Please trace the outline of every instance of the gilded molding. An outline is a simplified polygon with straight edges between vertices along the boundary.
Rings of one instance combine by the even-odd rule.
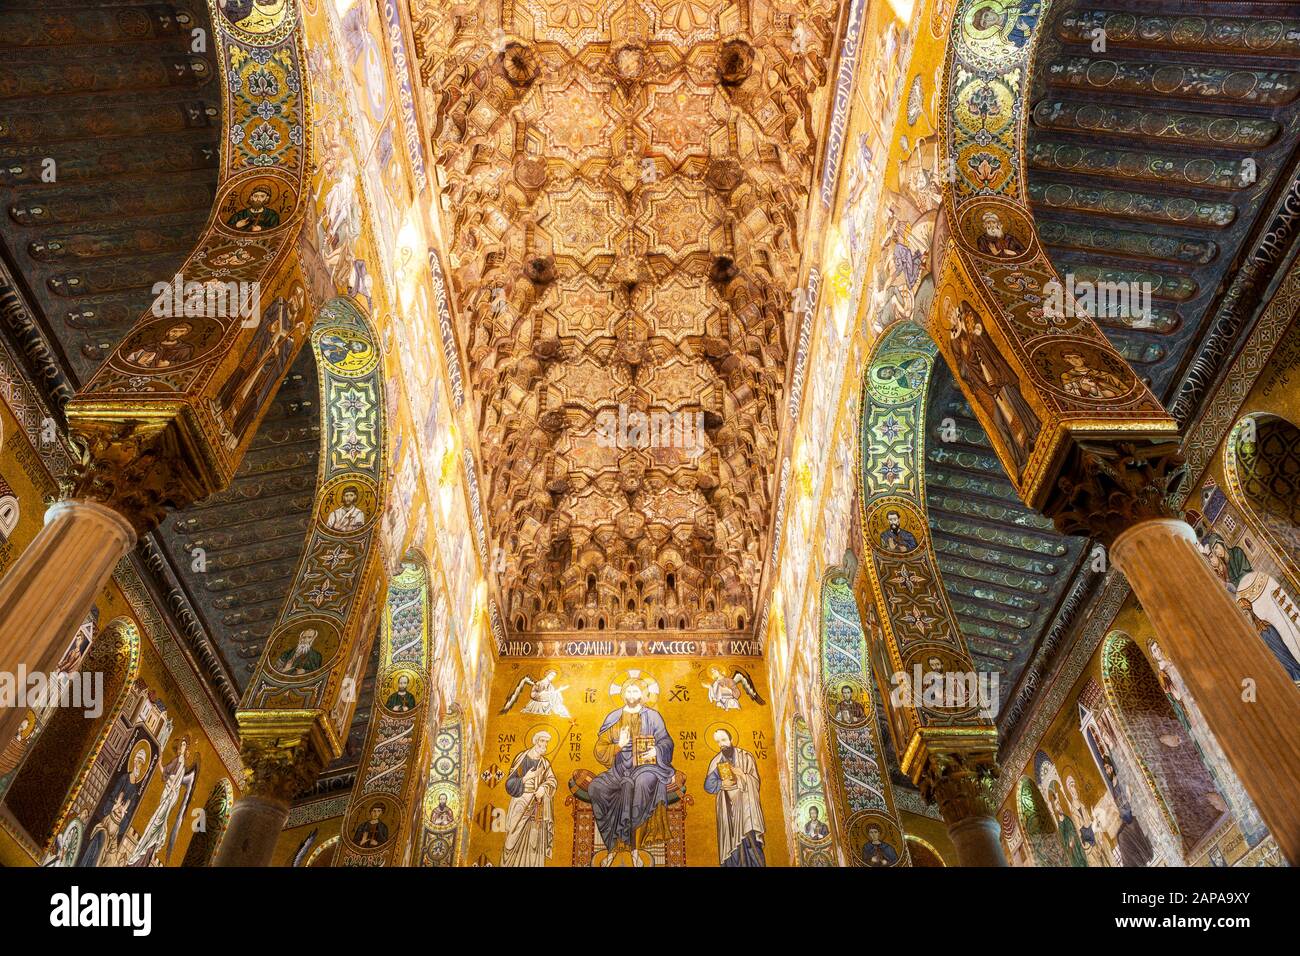
[[[240,754],[243,765],[244,793],[288,804],[300,793],[309,788],[326,763],[327,755],[340,752],[340,745],[322,711],[242,711],[238,714],[241,738]]]

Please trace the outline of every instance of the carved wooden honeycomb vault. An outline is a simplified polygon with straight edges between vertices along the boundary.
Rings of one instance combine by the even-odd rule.
[[[803,222],[825,106],[827,60],[838,10],[829,0],[785,4],[676,0],[643,3],[550,1],[545,3],[413,4],[413,22],[457,300],[475,395],[490,527],[505,559],[501,585],[513,631],[678,629],[739,631],[752,626],[765,541],[772,515],[781,402],[790,351],[790,290],[797,286]],[[635,431],[610,433],[601,423],[638,420],[635,415],[678,414],[703,426],[691,447],[638,444]]]

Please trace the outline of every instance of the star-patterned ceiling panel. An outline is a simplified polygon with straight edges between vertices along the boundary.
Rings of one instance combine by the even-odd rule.
[[[737,630],[753,623],[764,543],[771,523],[782,398],[790,351],[791,291],[799,285],[801,235],[826,107],[828,58],[840,11],[832,0],[787,3],[705,0],[503,2],[462,6],[416,1],[413,22],[460,327],[473,380],[488,513],[509,627],[516,632],[658,629]]]

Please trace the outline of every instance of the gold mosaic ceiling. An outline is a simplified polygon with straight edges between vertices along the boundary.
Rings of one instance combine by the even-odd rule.
[[[830,0],[794,3],[659,0],[643,3],[558,0],[456,6],[415,0],[412,12],[432,151],[441,189],[447,249],[474,392],[490,522],[508,625],[515,632],[597,629],[741,630],[751,627],[775,495],[781,401],[791,357],[791,291],[798,286],[803,223],[825,115],[828,59],[840,9]],[[638,443],[637,414],[679,415],[676,445]]]

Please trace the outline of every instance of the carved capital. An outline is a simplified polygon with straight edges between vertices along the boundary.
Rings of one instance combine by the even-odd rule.
[[[1183,462],[1178,441],[1151,443],[1116,441],[1079,441],[1072,447],[1043,510],[1061,533],[1096,538],[1109,546],[1115,538],[1140,521],[1177,516],[1168,499],[1181,477]]]
[[[992,753],[936,753],[932,752],[917,782],[924,800],[937,804],[942,818],[949,827],[979,816],[993,818],[998,807],[993,785],[1001,772]]]
[[[323,769],[342,749],[320,710],[244,710],[237,713],[241,743],[241,758],[245,767],[245,792],[269,799],[287,803],[312,786]]]
[[[291,803],[298,795],[312,787],[326,763],[304,737],[285,741],[258,739],[244,739],[241,743],[241,758],[244,764],[244,792],[284,803]]]
[[[63,496],[94,500],[122,515],[141,537],[158,526],[169,511],[181,508],[217,490],[203,477],[205,469],[196,466],[196,448],[182,436],[182,426],[176,417],[110,419],[106,416],[94,419],[72,418],[72,443],[77,459],[72,473],[61,482]],[[75,404],[69,408],[70,418],[76,414]]]

